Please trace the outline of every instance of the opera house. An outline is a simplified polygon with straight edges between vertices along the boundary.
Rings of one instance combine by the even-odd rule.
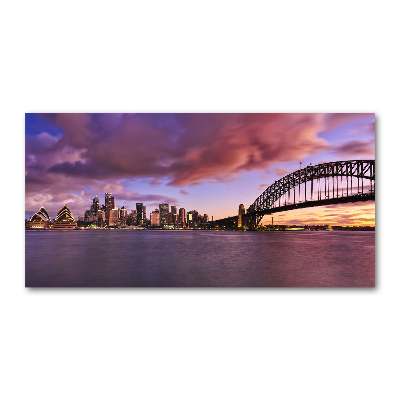
[[[38,212],[33,215],[29,220],[26,226],[27,229],[45,229],[49,228],[51,220],[47,212],[43,206],[41,206]]]
[[[53,229],[68,230],[74,229],[78,229],[77,224],[73,216],[71,211],[67,205],[65,204],[59,211],[57,214],[55,219],[53,223]]]

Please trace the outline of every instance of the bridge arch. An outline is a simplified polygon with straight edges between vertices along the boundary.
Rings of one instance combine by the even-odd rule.
[[[339,187],[337,187],[337,202],[358,201],[370,200],[375,198],[375,160],[351,160],[347,161],[338,161],[314,165],[310,165],[289,174],[276,181],[263,192],[246,211],[247,224],[249,229],[255,229],[258,225],[264,215],[274,212],[276,202],[280,199],[287,193],[303,184],[305,185],[305,194],[307,188],[306,186],[307,182],[311,182],[311,193],[313,193],[313,182],[323,179],[325,182],[324,199],[321,194],[315,202],[306,206],[311,206],[327,204],[332,204],[332,198],[329,198],[331,192],[326,192],[326,180],[330,178],[339,177],[346,177],[348,185],[348,177],[353,178],[361,179],[361,192],[358,191],[356,195],[350,197],[348,188],[345,198],[339,196]],[[364,193],[363,181],[365,178],[371,182],[369,193]],[[335,193],[333,189],[333,197],[335,197]],[[325,194],[328,193],[328,198]]]

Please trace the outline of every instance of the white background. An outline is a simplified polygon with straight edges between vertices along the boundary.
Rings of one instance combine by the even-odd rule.
[[[393,1],[289,1],[281,2],[251,1],[151,1],[63,1],[4,2],[1,8],[1,155],[1,302],[0,397],[4,399],[332,399],[399,399],[399,335],[398,198],[399,74],[399,6]],[[142,112],[147,111],[172,112],[375,112],[377,123],[377,289],[25,289],[24,281],[24,112],[57,112]]]

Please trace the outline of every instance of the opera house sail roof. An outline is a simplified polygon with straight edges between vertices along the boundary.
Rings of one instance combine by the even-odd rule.
[[[26,227],[30,229],[40,229],[49,228],[49,227],[51,220],[48,213],[47,212],[43,206],[41,206],[38,212],[35,213],[29,220]]]
[[[67,205],[65,204],[58,212],[54,221],[53,225],[53,229],[74,229],[78,226],[77,225],[71,211]]]

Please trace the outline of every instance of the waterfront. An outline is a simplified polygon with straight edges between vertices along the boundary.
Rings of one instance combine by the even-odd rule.
[[[375,232],[326,231],[274,232],[192,231],[162,231],[93,230],[89,231],[25,231],[26,258],[25,281],[27,287],[373,287],[375,283]]]

